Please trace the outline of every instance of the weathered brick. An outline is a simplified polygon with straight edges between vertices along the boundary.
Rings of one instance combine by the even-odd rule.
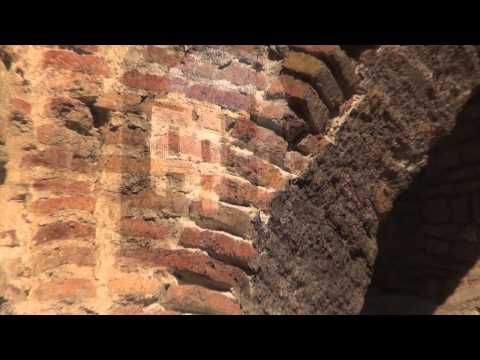
[[[19,246],[19,240],[17,236],[16,230],[9,230],[7,231],[1,231],[0,234],[0,247],[4,246],[5,247],[14,247]]]
[[[95,297],[96,293],[94,282],[92,280],[84,279],[65,279],[61,280],[55,280],[42,284],[34,290],[33,295],[34,298],[40,301],[49,301],[51,300],[75,302],[80,300]]]
[[[167,307],[179,311],[188,313],[212,315],[240,315],[240,306],[237,302],[221,293],[201,287],[192,285],[181,285],[179,286],[174,286],[169,288],[163,303]]]
[[[236,205],[247,206],[252,205],[262,210],[266,210],[273,194],[265,189],[254,186],[249,182],[245,180],[232,177],[220,176],[214,183],[211,190],[215,191],[219,195],[219,200]]]
[[[181,53],[169,48],[160,47],[158,46],[149,45],[145,47],[145,60],[148,62],[152,62],[167,66],[168,68],[177,66],[181,62],[184,55]]]
[[[123,275],[116,276],[108,281],[108,287],[111,293],[116,296],[126,296],[130,295],[141,296],[151,296],[160,288],[161,284],[158,280],[151,278],[138,274],[121,274]]]
[[[192,202],[190,209],[190,215],[200,226],[209,228],[215,230],[225,231],[241,237],[250,237],[253,232],[253,226],[251,220],[251,215],[249,211],[232,206],[204,199],[200,200],[201,201]]]
[[[260,125],[273,131],[277,134],[285,138],[287,141],[292,142],[300,135],[306,132],[309,128],[305,121],[297,116],[285,103],[279,103],[263,101],[257,101],[254,109],[252,113],[252,118]]]
[[[142,219],[124,219],[120,221],[119,230],[120,234],[126,236],[143,237],[155,239],[160,240],[166,239],[170,235],[172,231],[172,224],[159,224],[152,222],[146,221]]]
[[[79,52],[82,54],[92,54],[97,52],[98,50],[98,46],[96,45],[64,45],[59,47],[69,49]]]
[[[307,54],[299,52],[291,51],[288,54],[283,64],[284,67],[290,70],[308,77],[310,78],[316,89],[321,95],[322,99],[330,110],[333,111],[344,102],[344,96],[342,91],[326,64],[321,60]]]
[[[352,61],[342,49],[337,45],[290,45],[293,47],[299,49],[316,56],[325,61],[336,75],[337,80],[346,93],[347,96],[351,96],[355,92],[355,88],[359,81],[359,77],[355,71],[355,66]]]
[[[104,109],[112,110],[122,112],[133,112],[138,111],[141,104],[142,100],[141,96],[133,94],[116,92],[107,92],[98,97],[97,101],[95,102],[95,106]]]
[[[52,67],[56,69],[60,69],[84,73],[97,76],[108,76],[110,72],[105,60],[95,55],[80,55],[70,51],[54,50],[49,50],[44,55],[43,63],[45,67]]]
[[[49,168],[54,169],[66,169],[71,168],[72,164],[73,156],[73,152],[63,147],[52,147],[34,154],[28,154],[23,157],[22,162],[22,167],[34,167],[36,166]]]
[[[62,97],[57,97],[48,102],[46,111],[47,115],[62,122],[67,127],[83,135],[89,134],[94,125],[93,117],[91,111],[87,105],[80,101],[75,99]]]
[[[252,95],[245,95],[239,92],[224,90],[208,85],[195,84],[190,87],[186,94],[190,97],[202,101],[204,101],[219,105],[226,108],[234,110],[242,110],[247,111],[253,107],[254,99]]]
[[[49,191],[56,194],[60,193],[65,194],[83,194],[90,193],[92,188],[92,184],[84,181],[77,181],[65,179],[43,179],[36,181],[33,185],[33,189],[40,191]]]
[[[201,253],[184,250],[153,249],[145,250],[124,250],[117,254],[127,260],[139,262],[148,266],[154,266],[167,267],[173,269],[180,278],[186,281],[190,281],[201,282],[206,285],[221,290],[229,290],[232,288],[243,288],[248,287],[248,278],[243,271],[233,266],[227,265],[221,262]]]
[[[28,102],[22,99],[18,98],[14,98],[10,100],[10,102],[13,111],[18,112],[24,115],[29,116],[31,113],[32,105]]]
[[[251,243],[244,241],[238,240],[233,237],[226,234],[208,230],[204,230],[197,228],[187,227],[182,232],[179,244],[188,248],[197,248],[206,251],[210,256],[234,265],[247,269],[249,268],[249,261],[251,261],[255,255],[255,251]]]
[[[258,185],[275,189],[280,189],[285,185],[288,180],[279,169],[267,162],[251,155],[242,154],[228,147],[224,146],[222,149],[222,164],[228,168],[233,172],[243,177],[255,185]]]
[[[45,199],[41,199],[36,201],[32,203],[32,209],[33,213],[44,215],[48,215],[65,210],[76,210],[85,211],[93,213],[95,209],[96,200],[94,197],[84,196],[72,196],[68,197],[60,197]]]
[[[145,90],[155,92],[161,93],[166,92],[170,90],[170,80],[166,76],[162,76],[150,74],[143,74],[136,70],[132,70],[127,72],[122,76],[121,81],[125,85],[132,88]]]
[[[166,98],[156,101],[153,106],[152,121],[152,126],[154,134],[157,126],[161,128],[165,125],[169,124],[181,127],[187,127],[191,125],[193,121],[193,113],[194,109],[193,106],[187,103],[183,100],[179,98]]]
[[[237,63],[233,63],[221,71],[217,72],[215,79],[224,79],[231,82],[232,84],[240,86],[251,85],[257,86],[257,77],[256,71],[244,65]]]
[[[304,155],[308,155],[312,154],[314,155],[319,154],[326,149],[326,147],[331,143],[322,136],[316,136],[310,134],[305,137],[300,143],[298,143],[296,147],[298,151]]]
[[[110,145],[117,144],[121,144],[133,146],[137,146],[146,145],[148,140],[146,132],[141,129],[137,128],[133,129],[122,127],[105,131],[104,138],[105,144]]]
[[[131,315],[135,316],[146,315],[150,316],[155,315],[164,315],[168,316],[181,315],[181,313],[175,311],[169,310],[151,310],[141,306],[142,305],[127,305],[123,306],[117,306],[110,310],[110,315]]]
[[[53,247],[35,249],[36,251],[33,257],[33,267],[36,274],[49,270],[57,268],[64,265],[75,265],[81,267],[92,267],[96,265],[95,254],[95,250],[93,246],[77,246],[60,244]]]
[[[76,222],[56,222],[46,225],[40,226],[36,234],[33,239],[34,242],[38,244],[56,240],[77,239],[84,239],[88,241],[94,240],[95,236],[95,229],[93,226]]]
[[[150,163],[149,159],[138,159],[133,157],[117,155],[109,155],[102,158],[102,164],[101,168],[106,171],[117,173],[134,173],[145,174],[149,173],[150,169]]]
[[[221,112],[213,109],[209,109],[197,108],[195,111],[197,115],[199,125],[203,128],[215,131],[221,133],[225,132],[225,118]]]
[[[285,156],[284,165],[285,163],[285,168],[290,172],[298,176],[300,176],[307,169],[310,162],[307,158],[303,156],[299,153],[295,151],[288,151]]]
[[[279,79],[283,87],[285,95],[289,101],[290,105],[306,120],[312,132],[317,133],[322,133],[324,130],[329,118],[329,110],[325,105],[316,92],[310,85],[302,81],[287,75],[282,75]]]
[[[235,142],[235,145],[242,147],[242,145],[255,153],[255,155],[270,161],[278,166],[282,167],[285,153],[286,153],[289,144],[282,138],[277,135],[272,131],[258,126],[247,118],[242,117],[235,120],[233,127],[229,134],[234,138],[239,140],[239,142]]]
[[[181,215],[185,216],[188,215],[190,200],[185,195],[185,194],[172,191],[165,196],[159,195],[153,192],[145,192],[140,194],[122,198],[125,203],[127,208],[138,208],[159,210],[164,211],[171,215]]]

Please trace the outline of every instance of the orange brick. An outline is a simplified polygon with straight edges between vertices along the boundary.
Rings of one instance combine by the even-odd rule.
[[[133,70],[126,73],[122,76],[121,82],[125,85],[133,88],[156,92],[167,92],[170,88],[170,81],[167,77],[150,74],[143,74],[135,70]]]
[[[193,277],[204,282],[205,285],[221,290],[229,290],[232,288],[244,288],[248,287],[248,278],[244,272],[236,267],[225,264],[208,256],[201,253],[184,250],[150,249],[141,249],[137,250],[124,250],[118,253],[123,260],[143,264],[147,266],[155,266],[172,268],[179,277],[187,279]]]
[[[94,282],[87,279],[65,279],[63,280],[56,280],[42,284],[35,290],[33,295],[37,300],[42,301],[57,300],[68,301],[72,302],[95,297],[96,293]]]
[[[159,240],[167,238],[171,234],[172,230],[172,225],[168,224],[157,224],[153,222],[149,222],[141,219],[123,219],[120,223],[120,227],[119,231],[121,235],[128,236],[145,237]]]
[[[221,293],[203,288],[198,286],[188,285],[183,286],[174,286],[169,288],[163,304],[169,308],[175,310],[188,313],[216,315],[240,315],[240,305],[235,301]]]
[[[58,69],[69,70],[75,72],[79,72],[99,76],[108,76],[110,72],[106,63],[102,58],[92,55],[80,55],[70,51],[54,50],[49,50],[44,55],[44,67],[52,67]]]
[[[90,225],[80,223],[76,222],[58,222],[49,224],[40,226],[36,234],[33,239],[34,242],[38,244],[56,240],[75,239],[84,239],[88,241],[94,240],[95,236],[95,228]]]
[[[93,213],[95,209],[96,200],[94,197],[82,196],[73,196],[69,197],[61,197],[45,199],[40,200],[36,201],[32,204],[32,211],[37,214],[44,215],[48,215],[65,210],[76,210],[85,211]]]
[[[255,257],[255,251],[251,243],[244,241],[240,241],[233,237],[223,233],[208,230],[204,230],[197,228],[185,228],[182,232],[179,244],[188,248],[197,248],[205,251],[213,257],[242,268],[249,268],[249,262]]]

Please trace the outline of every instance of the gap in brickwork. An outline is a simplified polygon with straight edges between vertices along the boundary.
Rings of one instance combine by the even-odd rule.
[[[356,60],[359,60],[363,52],[367,50],[371,50],[379,48],[380,45],[340,45],[340,47],[344,50],[347,55]]]
[[[5,66],[5,67],[9,71],[13,62],[12,56],[9,53],[2,49],[0,49],[0,61],[2,61]]]
[[[478,311],[480,304],[478,297],[480,267],[478,263],[480,256],[480,150],[477,145],[480,138],[480,96],[474,96],[459,116],[454,130],[434,147],[429,156],[429,163],[406,191],[398,197],[391,212],[380,224],[378,235],[378,253],[371,285],[367,293],[362,314],[418,314],[451,313],[457,311]]]
[[[3,185],[5,182],[7,174],[6,165],[6,163],[0,161],[0,185]]]

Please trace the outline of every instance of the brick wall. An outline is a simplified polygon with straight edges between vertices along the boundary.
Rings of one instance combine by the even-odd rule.
[[[267,47],[263,46],[116,46],[72,45],[68,46],[5,46],[1,51],[8,64],[1,72],[9,86],[9,104],[3,104],[0,131],[0,168],[3,184],[1,196],[11,214],[1,222],[0,232],[2,288],[2,311],[15,313],[210,314],[240,314],[238,291],[248,290],[254,256],[252,219],[268,210],[271,199],[290,180],[300,175],[308,165],[311,155],[321,148],[333,119],[340,114],[340,106],[350,98],[357,79],[353,64],[338,46]]]
[[[0,200],[5,207],[5,215],[0,222],[0,306],[2,313],[93,314],[240,314],[239,293],[249,293],[257,257],[254,221],[271,216],[271,202],[292,180],[301,178],[314,158],[336,143],[338,131],[362,103],[365,95],[358,90],[363,67],[337,45],[243,46],[118,46],[73,45],[69,46],[1,46],[0,54]]]

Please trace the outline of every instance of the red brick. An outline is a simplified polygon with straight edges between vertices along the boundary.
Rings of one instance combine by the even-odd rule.
[[[36,214],[47,215],[64,210],[76,210],[87,211],[93,213],[95,209],[96,199],[92,197],[84,196],[73,196],[71,197],[59,197],[55,198],[43,199],[35,201],[32,205],[32,211]]]
[[[247,181],[238,179],[231,177],[222,176],[217,180],[217,184],[212,188],[218,195],[220,200],[229,203],[237,205],[246,206],[252,205],[261,210],[266,210],[273,194],[262,188],[254,186]]]
[[[170,127],[168,133],[168,150],[169,154],[176,155],[180,153],[180,139],[179,130],[178,128]]]
[[[85,73],[90,75],[103,76],[108,76],[110,72],[106,63],[102,58],[92,55],[80,55],[70,51],[50,50],[44,54],[44,67],[53,67],[57,69],[69,70],[69,71]]]
[[[242,154],[228,147],[222,147],[222,164],[228,168],[233,172],[243,177],[252,183],[252,184],[275,189],[280,189],[285,185],[288,180],[284,176],[280,170],[271,164],[254,156]]]
[[[305,53],[291,51],[288,54],[283,64],[285,68],[309,77],[314,84],[316,89],[322,96],[323,100],[329,109],[333,110],[344,102],[344,96],[342,91],[326,64],[323,61]]]
[[[108,287],[110,291],[113,295],[120,296],[142,296],[146,297],[151,296],[161,287],[160,281],[156,279],[147,277],[139,274],[122,274],[108,281]]]
[[[97,52],[98,50],[98,46],[96,45],[65,45],[60,47],[63,47],[61,48],[71,49],[75,51],[78,51],[82,53],[88,54],[92,54]]]
[[[315,136],[310,134],[303,139],[296,147],[299,152],[305,155],[308,155],[312,154],[316,155],[322,152],[331,143],[322,136]]]
[[[171,215],[180,215],[187,216],[188,214],[190,201],[183,193],[171,192],[164,196],[159,195],[153,192],[147,192],[127,197],[126,197],[121,200],[125,202],[127,208],[138,208],[159,210],[164,211]]]
[[[230,133],[231,136],[240,141],[241,142],[235,142],[235,145],[242,147],[242,145],[252,151],[258,156],[267,160],[281,167],[283,166],[284,157],[288,147],[288,143],[282,138],[277,135],[272,131],[258,126],[248,119],[243,117],[236,120]]]
[[[120,234],[126,236],[143,237],[155,239],[160,240],[167,238],[171,234],[172,230],[172,226],[168,224],[157,224],[153,222],[149,222],[141,219],[124,219],[120,221],[120,226],[119,230]]]
[[[52,147],[44,151],[40,151],[36,154],[28,154],[23,157],[22,162],[22,167],[33,167],[37,166],[41,167],[45,167],[53,169],[66,169],[71,168],[72,164],[73,157],[73,153],[69,150],[63,147]]]
[[[109,145],[118,144],[122,144],[134,146],[139,146],[147,144],[147,137],[146,132],[138,128],[132,129],[122,127],[114,130],[109,130],[105,132],[105,144],[111,144]]]
[[[211,162],[212,160],[211,146],[211,142],[208,140],[202,140],[201,143],[201,156],[203,161],[206,162]]]
[[[86,279],[66,279],[62,280],[55,280],[42,284],[36,289],[34,291],[34,298],[40,301],[59,300],[63,300],[76,301],[88,298],[93,298],[96,294],[95,286],[93,281]]]
[[[308,84],[302,81],[287,75],[282,75],[279,79],[283,86],[286,95],[291,104],[293,102],[308,122],[312,132],[319,133],[323,132],[330,116],[329,115],[329,110],[320,98],[315,90]]]
[[[174,67],[178,65],[181,61],[184,56],[183,54],[176,51],[172,49],[149,45],[150,46],[146,46],[145,53],[145,60],[149,62],[159,63],[168,67]]]
[[[170,87],[170,80],[166,76],[162,76],[150,74],[143,74],[135,70],[131,70],[123,75],[121,81],[123,84],[132,88],[140,89],[150,91],[156,92],[160,92],[160,93],[169,91]]]
[[[291,142],[295,141],[302,133],[308,131],[308,127],[305,121],[297,116],[286,104],[282,103],[260,101],[256,103],[254,110],[251,115],[255,118],[255,122],[262,126],[271,130],[283,137],[288,141]]]
[[[200,226],[216,230],[225,231],[241,237],[250,237],[253,232],[253,227],[249,211],[232,206],[212,201],[205,199],[199,201],[193,202],[190,208],[190,215]]]
[[[37,138],[40,143],[46,145],[51,145],[55,146],[62,145],[68,142],[68,136],[65,128],[61,128],[54,125],[44,125],[37,128]]]
[[[38,227],[39,229],[34,237],[34,242],[38,244],[56,240],[74,239],[81,238],[87,240],[93,240],[95,236],[95,229],[93,226],[76,222],[57,222]]]
[[[81,173],[86,174],[92,174],[97,171],[97,165],[94,160],[90,160],[79,158],[74,157],[72,161],[72,165],[71,167],[72,171]]]
[[[213,86],[195,84],[188,89],[187,96],[202,101],[204,101],[219,105],[232,110],[243,110],[247,111],[251,109],[254,103],[254,99],[252,95],[246,95],[232,91],[219,89]]]
[[[337,75],[337,79],[343,88],[347,90],[348,96],[352,95],[356,86],[360,80],[355,71],[355,67],[352,61],[338,45],[291,45],[293,47],[314,55],[324,60],[331,68],[336,70]]]
[[[31,109],[32,107],[30,103],[22,99],[19,98],[15,98],[10,101],[13,111],[15,111],[28,116],[29,115],[31,114]]]
[[[77,181],[65,179],[43,179],[39,180],[33,184],[33,189],[40,191],[49,191],[56,194],[60,193],[67,194],[83,194],[90,193],[92,188],[92,184],[84,181]]]
[[[226,234],[207,230],[203,230],[196,228],[185,228],[181,235],[179,244],[188,248],[197,248],[205,251],[211,256],[227,263],[247,269],[249,268],[248,262],[255,256],[255,251],[251,243],[238,240]]]
[[[180,154],[184,155],[192,159],[202,159],[202,149],[201,140],[197,139],[195,135],[182,134],[179,139],[180,143]]]
[[[184,281],[201,281],[206,285],[221,290],[229,290],[232,288],[244,288],[248,286],[248,278],[243,271],[233,266],[227,265],[221,262],[201,253],[184,250],[150,249],[146,250],[143,249],[139,250],[124,250],[117,254],[126,260],[130,259],[136,262],[149,266],[167,267],[173,269]]]
[[[150,171],[150,163],[149,159],[139,159],[127,156],[114,155],[105,156],[102,160],[102,164],[101,168],[106,171],[117,173],[133,173],[148,174]]]
[[[201,287],[192,285],[181,285],[179,286],[174,286],[169,288],[164,301],[164,306],[174,310],[188,313],[212,315],[240,315],[240,305],[235,301],[221,293]]]
[[[232,84],[240,86],[251,85],[256,85],[257,82],[256,71],[246,66],[237,63],[233,63],[216,74],[216,79],[224,79],[230,81]]]
[[[131,315],[135,316],[146,315],[150,316],[155,315],[165,316],[182,315],[176,311],[166,310],[156,310],[154,311],[146,309],[139,305],[127,305],[125,306],[118,306],[113,308],[110,313],[112,315]]]
[[[66,265],[75,265],[81,267],[92,267],[96,265],[95,256],[95,251],[94,247],[76,246],[68,245],[64,246],[56,245],[55,247],[46,249],[42,248],[38,249],[37,253],[33,257],[33,266],[36,273],[39,273]]]

